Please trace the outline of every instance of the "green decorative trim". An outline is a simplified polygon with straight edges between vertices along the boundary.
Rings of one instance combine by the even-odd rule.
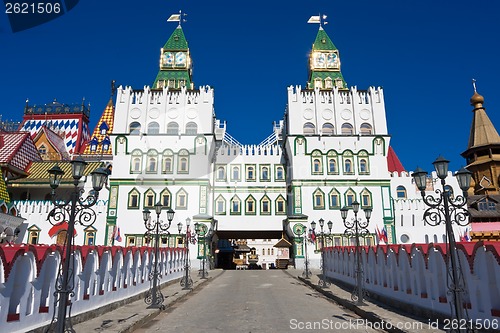
[[[341,196],[337,189],[336,188],[332,188],[332,189],[329,193],[328,197],[329,207],[330,210],[337,210],[341,208]],[[334,195],[337,197],[337,205],[333,205],[331,199],[333,194]]]
[[[344,194],[344,198],[345,206],[348,208],[352,208],[352,202],[353,202],[357,200],[357,195],[355,191],[351,188],[349,188]],[[348,199],[349,195],[352,195],[353,197],[351,204],[350,205]]]
[[[226,182],[227,180],[227,172],[226,165],[220,164],[216,164],[215,168],[216,170],[216,181],[219,182]],[[221,168],[223,171],[223,177],[220,177],[220,172]]]
[[[373,199],[372,201],[373,196],[370,190],[369,190],[365,187],[361,192],[360,194],[361,202],[360,201],[361,207],[362,209],[371,208],[373,207]],[[369,195],[368,196],[369,203],[367,204],[364,203],[364,197],[365,195]]]
[[[242,203],[241,199],[236,195],[235,195],[231,198],[230,203],[230,215],[241,215],[242,209],[241,205]],[[233,202],[234,202],[236,201],[239,203],[238,208],[239,206],[239,210],[235,212],[233,209]]]
[[[176,203],[175,201],[176,206],[176,210],[187,210],[188,208],[188,192],[184,190],[185,189],[181,187],[176,193]],[[179,199],[182,194],[185,194],[185,205],[180,205],[179,203]]]
[[[190,165],[189,152],[185,149],[181,149],[178,153],[177,174],[189,174]],[[187,169],[188,170],[181,170],[180,168],[181,164],[181,160],[185,158],[186,159]]]
[[[226,199],[221,195],[220,195],[216,198],[215,203],[215,214],[218,215],[226,215]],[[223,212],[219,212],[218,209],[218,202],[222,202],[221,201],[223,202],[224,206]]]
[[[260,214],[263,215],[271,215],[272,210],[271,209],[271,201],[267,195],[265,195],[261,198],[260,203]],[[263,208],[264,204],[264,202],[266,202],[268,203],[268,207],[269,211],[267,212],[265,212]]]
[[[172,206],[172,195],[168,188],[165,187],[159,194],[160,200],[163,206],[167,208],[171,208]],[[165,197],[168,197],[168,204],[165,204]]]
[[[140,205],[141,205],[140,201],[141,195],[139,191],[134,187],[133,189],[128,192],[127,209],[137,210],[140,209]],[[136,206],[132,206],[131,204],[132,198],[133,195],[137,195],[137,204]]]
[[[304,145],[304,151],[306,156],[307,154],[307,140],[304,136],[300,135],[301,136],[297,136],[294,140],[294,156],[298,155],[297,154],[297,145]]]
[[[323,191],[319,188],[318,188],[312,193],[313,205],[313,209],[316,210],[324,210],[325,208],[325,195]],[[317,194],[321,194],[322,200],[322,204],[318,206],[316,202],[316,196]]]
[[[144,208],[154,208],[154,206],[156,202],[156,194],[152,188],[147,188],[149,189],[144,192]],[[153,199],[151,205],[148,204],[148,200],[147,199],[149,194],[152,195]]]
[[[287,203],[285,198],[280,194],[275,200],[275,215],[286,215],[286,211]],[[278,203],[281,202],[283,203],[283,209],[281,212],[278,208]]]
[[[126,136],[124,135],[118,135],[115,139],[115,143],[114,147],[118,147],[121,144],[125,144],[125,148],[124,150],[127,155],[128,153],[128,140]],[[115,156],[119,153],[117,153],[118,149],[116,148],[114,150],[113,148],[113,153]]]
[[[245,215],[256,215],[257,211],[257,207],[256,206],[257,202],[255,198],[251,195],[249,195],[245,200]],[[248,205],[251,201],[253,204],[253,211],[252,211],[248,209]]]

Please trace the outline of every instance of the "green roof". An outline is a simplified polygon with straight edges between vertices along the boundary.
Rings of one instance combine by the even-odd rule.
[[[337,49],[325,31],[322,27],[320,27],[313,45],[313,51],[320,50],[337,50]]]
[[[343,83],[343,88],[345,89],[347,88],[347,84],[341,72],[335,71],[313,71],[311,74],[309,82],[311,85],[311,89],[314,85],[314,81],[316,78],[320,78],[324,80],[329,77],[334,81],[339,78],[342,79]]]
[[[188,50],[188,44],[182,29],[181,26],[178,26],[171,35],[163,47],[163,49],[174,50]]]

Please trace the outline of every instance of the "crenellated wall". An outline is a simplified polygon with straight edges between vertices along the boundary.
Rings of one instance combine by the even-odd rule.
[[[442,243],[436,244],[429,244],[394,245],[370,247],[362,247],[362,260],[364,275],[364,287],[371,295],[387,300],[401,308],[407,307],[420,308],[422,313],[434,314],[438,316],[449,316],[452,295],[448,293],[447,280],[447,268],[448,258],[446,244]],[[457,243],[458,255],[466,285],[467,293],[463,296],[464,306],[467,310],[469,319],[479,319],[491,322],[500,320],[500,244],[493,242],[465,242]],[[325,274],[330,278],[355,286],[355,247],[330,247],[325,249]]]
[[[54,311],[54,299],[55,283],[63,252],[63,247],[52,245],[23,245],[0,245],[0,325],[2,332],[24,332],[50,324]],[[154,247],[133,247],[75,246],[74,252],[75,266],[75,282],[71,313],[72,317],[91,311],[100,307],[126,299],[144,292],[151,286],[148,277],[154,261]],[[185,250],[180,248],[160,248],[161,259],[160,280],[162,284],[180,277],[183,273]]]

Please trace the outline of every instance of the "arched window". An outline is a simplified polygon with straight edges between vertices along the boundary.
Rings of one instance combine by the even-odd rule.
[[[139,207],[139,192],[135,189],[134,189],[130,192],[129,193],[128,204],[128,208],[131,209],[138,209]]]
[[[197,133],[197,124],[194,122],[188,122],[186,125],[186,135],[196,135]]]
[[[147,134],[159,134],[160,130],[160,127],[158,123],[156,122],[152,122],[148,124],[148,127]]]
[[[269,169],[270,168],[266,166],[262,166],[261,169],[261,180],[265,181],[270,180]]]
[[[276,169],[276,180],[284,180],[284,168],[281,166],[277,166]]]
[[[344,162],[344,173],[349,174],[353,173],[352,165],[352,161],[350,159],[346,159]]]
[[[188,173],[189,171],[189,154],[186,150],[182,150],[179,152],[178,165],[178,172],[181,173]]]
[[[154,208],[154,206],[156,202],[155,197],[156,199],[156,195],[155,192],[151,189],[149,189],[144,195],[144,207],[149,208]]]
[[[320,159],[319,158],[315,158],[314,160],[313,158],[313,173],[321,173],[322,171],[322,164]]]
[[[322,127],[322,135],[330,136],[334,134],[334,126],[330,123],[324,123]]]
[[[309,122],[308,122],[303,125],[303,131],[304,135],[314,135],[315,133],[315,125]]]
[[[366,159],[360,159],[359,164],[359,169],[360,173],[364,174],[368,173],[368,164]]]
[[[167,126],[167,135],[178,135],[179,133],[179,127],[178,123],[174,122],[169,122]]]
[[[362,123],[360,127],[360,134],[363,135],[371,135],[372,133],[372,127],[371,125],[367,123]]]
[[[219,166],[217,170],[217,180],[221,181],[225,180],[226,177],[225,172],[225,168],[223,166]]]
[[[333,88],[333,80],[329,77],[328,76],[325,80],[325,88],[329,89]]]
[[[129,134],[134,135],[139,135],[140,133],[141,128],[141,124],[138,122],[132,122],[129,126]]]
[[[349,123],[344,123],[343,125],[342,123],[341,131],[342,135],[352,135],[354,134],[353,130],[353,126]]]
[[[233,166],[232,169],[232,180],[234,180],[239,181],[240,179],[240,167],[238,166]]]
[[[400,185],[401,186],[398,186],[396,190],[396,194],[398,199],[406,199],[407,197],[406,189],[405,187]]]
[[[330,209],[339,209],[340,207],[340,196],[339,192],[334,189],[332,189],[332,190],[329,194],[329,199]]]
[[[172,156],[166,156],[163,158],[163,162],[162,171],[164,173],[171,173],[173,170],[173,160]]]
[[[247,181],[254,181],[255,179],[255,167],[251,165],[246,167],[246,175]]]
[[[337,173],[337,166],[336,159],[334,158],[330,158],[328,161],[328,172],[329,174],[333,174]]]
[[[150,172],[156,172],[157,161],[156,157],[149,157],[148,160],[148,167],[147,171]]]
[[[42,154],[42,156],[45,155],[47,153],[47,149],[45,145],[43,143],[38,149],[38,150],[41,156]]]

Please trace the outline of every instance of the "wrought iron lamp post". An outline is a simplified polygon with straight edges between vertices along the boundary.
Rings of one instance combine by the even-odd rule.
[[[371,216],[372,210],[371,208],[364,209],[366,221],[364,221],[358,218],[358,214],[360,206],[360,202],[354,201],[352,204],[352,209],[354,213],[354,219],[347,221],[347,217],[349,209],[346,206],[340,209],[344,225],[346,229],[344,233],[350,240],[354,235],[355,239],[356,261],[356,268],[355,272],[356,282],[356,287],[351,295],[351,299],[359,305],[363,304],[363,297],[364,293],[363,286],[363,269],[361,261],[361,254],[360,237],[365,238],[369,233],[367,228],[369,224],[369,220]]]
[[[434,190],[437,196],[425,194],[427,182],[427,172],[418,167],[412,174],[416,185],[420,191],[424,202],[429,207],[424,213],[423,218],[429,225],[436,226],[444,223],[446,232],[447,244],[449,256],[448,287],[449,292],[452,296],[451,311],[452,319],[461,324],[462,322],[469,323],[466,312],[463,307],[462,294],[466,292],[466,287],[456,248],[456,242],[452,226],[452,222],[460,226],[465,226],[469,224],[468,218],[469,213],[466,207],[467,197],[467,190],[469,190],[472,173],[463,167],[455,175],[456,178],[463,195],[453,196],[451,192],[447,187],[445,180],[448,174],[448,167],[449,161],[440,156],[433,163],[437,176],[441,181],[442,188]],[[458,332],[467,332],[466,328],[455,330]]]
[[[307,227],[303,225],[298,224],[296,229],[295,232],[299,237],[302,237],[302,240],[304,248],[304,259],[305,257],[304,265],[304,269],[302,273],[302,277],[309,280],[312,274],[311,270],[309,268],[309,260],[308,256],[307,243],[310,239],[307,234]],[[311,222],[311,226],[315,225],[315,221]]]
[[[325,238],[330,238],[331,236],[331,231],[333,226],[333,222],[329,221],[328,221],[327,225],[329,230],[328,233],[324,232],[324,219],[320,218],[318,221],[320,226],[320,240],[321,262],[321,268],[322,272],[321,277],[318,282],[319,287],[327,287],[331,284],[330,283],[327,279],[325,273],[325,257],[323,249],[324,249],[325,245]],[[313,220],[311,223],[312,230],[315,231],[316,224]]]
[[[169,229],[175,213],[171,208],[168,209],[167,214],[167,222],[162,221],[160,217],[163,207],[160,201],[154,205],[157,218],[154,222],[151,219],[151,212],[147,208],[143,210],[143,218],[146,229],[145,237],[151,239],[152,239],[151,234],[154,233],[154,255],[153,272],[148,275],[151,282],[151,287],[146,294],[145,299],[145,303],[149,305],[148,308],[155,308],[164,309],[164,297],[160,289],[160,277],[161,273],[159,259],[159,252],[160,234],[163,236],[168,237],[170,234],[168,230]]]
[[[209,231],[208,228],[204,223],[195,223],[195,230],[197,237],[198,235],[198,240],[203,239],[202,267],[199,273],[200,274],[202,279],[206,279],[208,275],[208,273],[206,270],[206,252],[207,242],[213,231],[212,226],[211,226]]]
[[[180,284],[183,288],[183,290],[187,290],[191,289],[193,285],[193,281],[190,275],[190,265],[189,248],[189,244],[196,244],[196,239],[195,235],[191,234],[190,229],[190,224],[191,220],[188,216],[186,219],[186,233],[184,239],[184,243],[186,251],[185,264],[184,268],[185,270],[185,276],[180,280]],[[178,229],[180,235],[183,226],[181,222],[178,222]]]
[[[64,171],[57,165],[48,170],[51,189],[51,200],[55,207],[50,212],[47,219],[52,225],[60,225],[67,222],[66,238],[62,258],[57,277],[54,296],[55,296],[54,302],[55,306],[53,318],[48,330],[51,330],[55,323],[55,332],[75,332],[72,326],[71,319],[71,309],[72,303],[70,298],[74,295],[74,271],[73,242],[75,228],[75,224],[79,224],[86,227],[93,225],[96,220],[96,213],[90,208],[97,203],[99,192],[106,183],[108,177],[108,173],[104,168],[99,168],[91,173],[93,190],[90,191],[85,199],[82,197],[84,190],[79,185],[87,163],[79,156],[72,161],[72,169],[73,183],[74,187],[71,192],[68,200],[63,200],[56,196],[56,189],[59,187]]]

